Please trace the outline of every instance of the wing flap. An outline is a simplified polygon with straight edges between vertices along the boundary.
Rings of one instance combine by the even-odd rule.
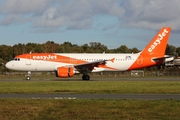
[[[86,71],[84,72],[90,72],[95,68],[93,67],[97,67],[101,65],[105,65],[107,61],[109,61],[114,62],[115,58],[111,58],[113,59],[105,60],[101,60],[90,62],[87,63],[74,65],[74,66],[76,69],[77,70],[82,73],[82,72]]]

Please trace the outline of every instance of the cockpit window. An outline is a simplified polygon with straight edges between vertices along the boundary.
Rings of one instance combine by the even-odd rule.
[[[15,58],[12,60],[19,61],[20,61],[20,58]]]

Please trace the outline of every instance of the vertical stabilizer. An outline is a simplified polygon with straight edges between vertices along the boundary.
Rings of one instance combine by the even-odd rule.
[[[169,27],[163,27],[155,36],[144,49],[142,52],[140,52],[138,57],[134,63],[130,66],[128,70],[138,69],[141,68],[157,65],[162,64],[164,61],[164,56],[170,33],[171,28]]]
[[[163,27],[155,36],[145,48],[142,52],[141,55],[144,55],[142,56],[147,55],[153,57],[164,57],[165,52],[168,41],[168,40],[170,33],[171,28],[169,27]]]

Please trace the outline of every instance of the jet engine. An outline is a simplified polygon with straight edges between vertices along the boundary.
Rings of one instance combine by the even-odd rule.
[[[63,78],[72,77],[73,76],[75,72],[73,67],[58,67],[56,72],[56,76],[59,77]]]

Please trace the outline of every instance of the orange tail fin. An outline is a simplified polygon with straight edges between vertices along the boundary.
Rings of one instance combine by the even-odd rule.
[[[164,27],[164,29],[163,27],[150,42],[145,48],[142,52],[141,55],[144,55],[142,56],[147,55],[153,57],[164,57],[165,52],[168,40],[170,33],[171,28],[169,27]]]
[[[130,66],[128,70],[130,70],[142,68],[151,66],[155,65],[162,64],[164,60],[164,56],[168,40],[170,33],[171,28],[169,27],[165,27],[161,29],[149,43],[142,52],[140,52],[138,57],[136,61]]]

